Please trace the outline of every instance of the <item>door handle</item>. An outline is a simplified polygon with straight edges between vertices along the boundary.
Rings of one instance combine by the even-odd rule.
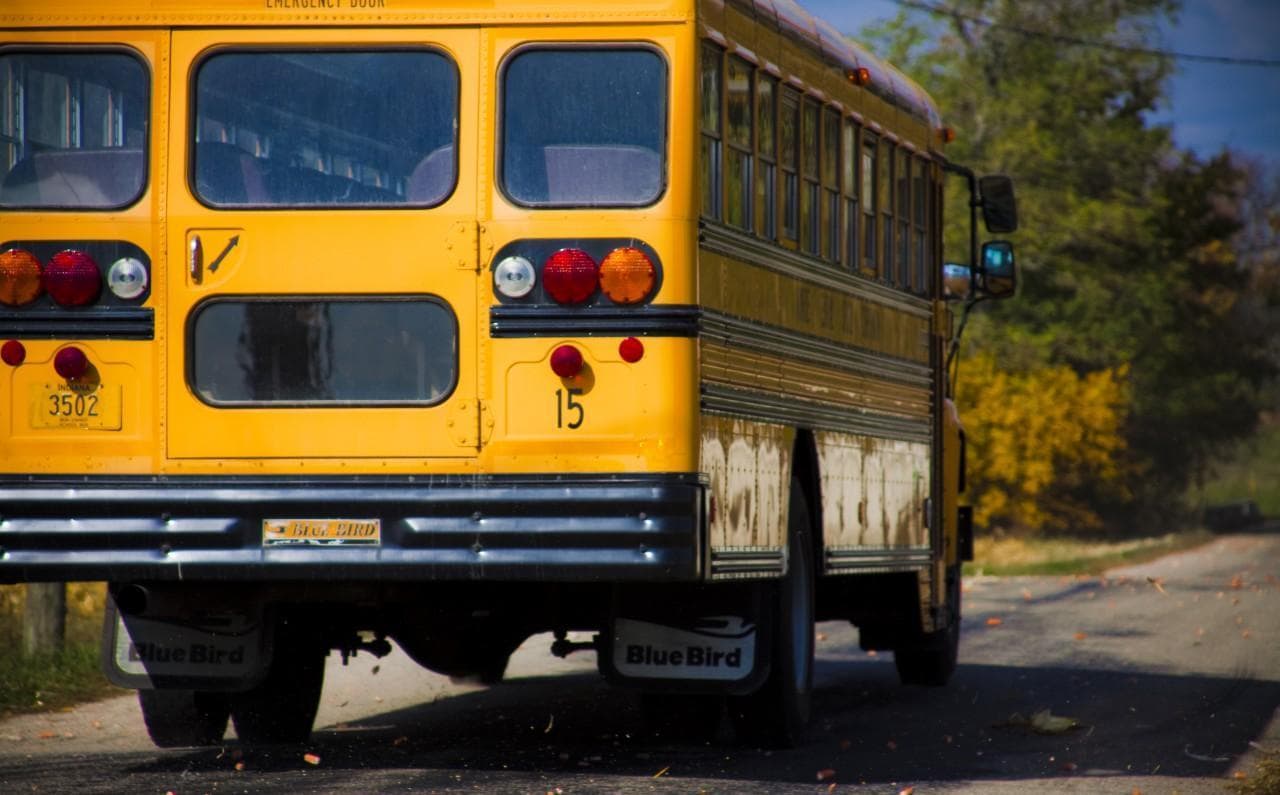
[[[201,240],[198,234],[193,234],[188,245],[188,271],[191,279],[194,284],[198,285],[202,283],[203,275],[203,249]]]

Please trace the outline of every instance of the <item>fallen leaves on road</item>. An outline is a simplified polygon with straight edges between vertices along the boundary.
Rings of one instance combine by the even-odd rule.
[[[1080,641],[1084,640],[1088,637],[1087,633],[1083,632],[1076,632],[1073,637],[1076,641]]]
[[[836,773],[835,769],[828,768],[817,771],[816,780],[820,782],[829,781],[835,778]]]
[[[1159,578],[1148,576],[1146,579],[1154,588],[1162,594],[1167,596],[1168,595],[1163,586],[1163,578]]]
[[[1212,756],[1193,753],[1191,750],[1191,744],[1184,745],[1184,755],[1194,760],[1198,761],[1216,763],[1232,761],[1230,756]]]
[[[670,769],[670,766],[666,766],[657,772],[652,776],[653,779],[657,779],[667,775]]]
[[[544,734],[550,733],[553,728],[554,724],[554,714],[550,714],[548,723],[544,729]]]
[[[1001,618],[992,616],[994,617],[988,617],[985,622],[987,626],[993,627],[1002,625],[1003,621]]]
[[[1042,709],[1032,714],[1029,719],[1018,713],[1012,714],[1008,720],[997,726],[1023,727],[1040,734],[1062,734],[1080,726],[1079,721],[1070,717],[1053,715],[1049,709]]]
[[[409,740],[408,736],[403,736],[396,737],[392,742],[393,747],[399,747],[405,745]]]
[[[914,791],[914,786],[907,786],[899,791],[898,795],[913,795]]]
[[[815,634],[815,640],[821,642],[826,641],[828,636],[825,633],[819,632]]]
[[[244,771],[246,766],[243,761],[239,761],[234,764],[234,769],[237,771]]]
[[[321,760],[319,756],[315,754],[311,753],[307,753],[303,755],[303,759],[305,762],[314,766],[319,765]]]

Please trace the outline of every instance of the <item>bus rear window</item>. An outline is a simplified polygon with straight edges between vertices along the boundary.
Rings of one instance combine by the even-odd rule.
[[[118,209],[132,204],[141,196],[146,182],[146,157],[150,78],[140,58],[123,52],[83,51],[0,51],[0,209]]]
[[[444,400],[453,389],[457,375],[457,325],[453,313],[438,299],[426,297],[401,299],[298,299],[212,300],[198,307],[191,322],[190,384],[203,401],[216,405],[341,405],[434,404]]]
[[[207,58],[197,71],[192,188],[202,201],[216,207],[326,207],[376,205],[431,206],[443,202],[453,191],[457,173],[458,71],[451,59],[435,51],[226,51]]]
[[[662,56],[648,49],[528,49],[512,57],[505,70],[502,88],[502,184],[508,196],[518,204],[533,206],[642,206],[654,203],[664,191],[667,108],[667,68]]]

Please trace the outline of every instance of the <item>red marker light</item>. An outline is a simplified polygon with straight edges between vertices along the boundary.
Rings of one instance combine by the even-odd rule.
[[[563,304],[575,304],[584,302],[594,293],[598,282],[597,265],[590,255],[579,249],[567,248],[556,252],[549,258],[543,269],[543,283],[545,291],[557,302]]]
[[[641,341],[634,337],[629,337],[622,340],[619,344],[619,353],[622,359],[629,363],[635,363],[642,359],[644,352],[644,347]]]
[[[89,366],[89,360],[83,351],[75,347],[66,347],[56,353],[54,360],[54,368],[58,375],[69,380],[78,378],[86,372]]]
[[[44,287],[57,304],[68,307],[89,305],[98,299],[102,285],[102,275],[93,259],[85,253],[77,250],[65,250],[53,256],[43,274]]]
[[[0,358],[5,364],[16,367],[22,364],[25,360],[26,352],[25,347],[19,340],[8,340],[0,348]]]
[[[572,378],[580,373],[584,364],[582,354],[573,345],[561,345],[552,352],[551,359],[551,368],[559,376],[563,378]]]

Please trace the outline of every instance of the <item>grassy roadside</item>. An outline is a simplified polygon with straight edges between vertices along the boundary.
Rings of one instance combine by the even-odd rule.
[[[1002,538],[980,537],[975,539],[974,562],[964,564],[965,575],[1093,575],[1116,566],[1146,562],[1167,554],[1199,546],[1215,537],[1203,529],[1169,534],[1158,537],[1110,541],[1093,539],[1055,538]]]
[[[72,583],[67,586],[66,646],[61,652],[27,658],[22,652],[22,618],[25,600],[25,587],[20,585],[0,586],[0,717],[27,712],[53,711],[122,692],[107,682],[100,669],[99,654],[105,587],[103,583]]]

